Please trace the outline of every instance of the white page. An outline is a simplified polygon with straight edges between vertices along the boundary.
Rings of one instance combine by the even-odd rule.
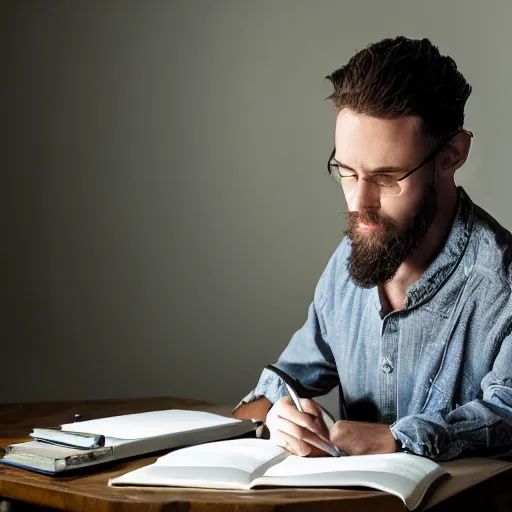
[[[111,480],[108,485],[153,485],[235,489],[247,489],[259,486],[365,486],[389,492],[401,498],[410,509],[417,507],[431,483],[446,473],[439,465],[428,459],[404,453],[343,457],[304,458],[290,455],[285,450],[269,441],[258,439],[239,439],[194,446],[176,451],[159,458],[156,463]]]
[[[158,459],[155,463],[120,476],[109,481],[109,485],[124,485],[175,486],[196,487],[221,489],[249,489],[255,474],[261,475],[268,466],[278,462],[289,455],[287,451],[269,441],[258,439],[238,439],[193,446],[172,452]]]
[[[237,439],[216,442],[184,448],[170,453],[160,458],[155,462],[154,466],[177,467],[192,467],[199,468],[208,467],[237,469],[252,474],[269,463],[288,457],[287,451],[269,441],[258,439]]]
[[[428,459],[405,453],[387,454],[343,457],[337,458],[304,458],[291,456],[266,470],[264,476],[253,481],[251,486],[269,485],[284,486],[363,486],[378,489],[395,495],[401,498],[410,510],[417,507],[423,498],[430,484],[446,473],[438,464]]]
[[[173,410],[156,411],[77,422],[61,425],[63,430],[103,435],[108,437],[120,439],[139,439],[200,429],[228,424],[240,423],[240,420],[206,412],[173,409]]]
[[[437,463],[425,458],[403,453],[355,456],[335,458],[331,457],[305,458],[292,455],[280,463],[268,469],[265,473],[264,477],[308,475],[342,471],[384,472],[415,481],[420,481],[432,471],[439,467]]]

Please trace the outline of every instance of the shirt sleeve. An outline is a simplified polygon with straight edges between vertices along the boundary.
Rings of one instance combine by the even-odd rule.
[[[311,396],[320,396],[327,393],[340,383],[337,369],[331,349],[325,338],[325,326],[322,311],[325,293],[332,287],[332,282],[339,257],[339,249],[333,255],[322,275],[315,289],[314,299],[309,307],[306,323],[293,336],[279,358],[275,365],[297,380],[305,387],[311,390]],[[250,402],[264,396],[273,404],[281,398],[288,395],[286,387],[280,378],[271,371],[264,369],[255,388],[242,400],[241,404]]]
[[[449,460],[468,452],[488,455],[506,452],[512,450],[512,335],[509,334],[503,341],[499,352],[492,369],[481,381],[482,397],[469,402],[448,412],[439,411],[436,415],[422,414],[407,416],[391,425],[391,432],[402,444],[404,448],[414,453],[438,460]]]

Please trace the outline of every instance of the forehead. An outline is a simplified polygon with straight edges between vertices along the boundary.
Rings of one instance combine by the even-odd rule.
[[[356,113],[348,109],[343,109],[337,114],[335,136],[336,158],[346,164],[364,170],[384,165],[410,165],[418,160],[418,154],[423,152],[426,144],[423,128],[422,119],[416,116],[407,116],[396,119],[383,119]]]

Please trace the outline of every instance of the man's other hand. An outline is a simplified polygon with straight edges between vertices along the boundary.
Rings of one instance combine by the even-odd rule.
[[[330,441],[341,450],[350,455],[361,455],[385,453],[391,453],[396,451],[396,442],[389,428],[389,425],[376,423],[350,421],[342,420],[335,423],[330,432]]]
[[[323,419],[321,407],[310,399],[299,399],[304,412],[298,411],[289,397],[283,397],[276,402],[267,414],[266,423],[270,433],[270,439],[276,444],[284,448],[291,453],[300,456],[327,456],[326,452],[321,449],[323,443],[330,444],[329,431]]]

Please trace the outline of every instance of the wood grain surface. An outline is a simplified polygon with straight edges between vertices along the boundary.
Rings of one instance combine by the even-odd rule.
[[[336,511],[355,512],[370,511],[381,512],[404,511],[405,507],[400,499],[382,492],[363,489],[302,488],[266,489],[243,491],[155,488],[122,488],[108,487],[107,483],[110,478],[152,463],[162,454],[116,462],[97,466],[73,475],[52,477],[0,465],[0,496],[28,503],[72,511],[122,512],[135,511],[172,511],[228,512],[312,511],[325,512]],[[74,414],[78,412],[83,420],[123,414],[175,408],[206,411],[229,415],[232,406],[217,406],[201,401],[169,397],[159,397],[76,402],[60,402],[13,404],[0,405],[0,446],[29,440],[28,435],[34,427],[50,427],[73,421]]]

